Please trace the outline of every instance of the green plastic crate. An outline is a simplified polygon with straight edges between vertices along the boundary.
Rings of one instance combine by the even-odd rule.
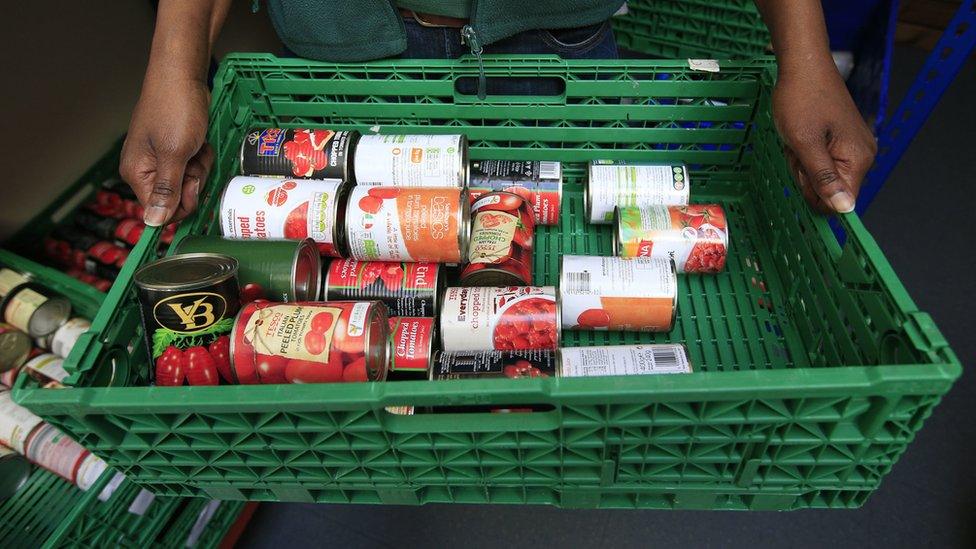
[[[216,501],[199,498],[185,498],[183,506],[165,531],[158,535],[152,547],[178,549],[187,547],[191,534],[197,535],[192,546],[200,549],[218,547],[244,507],[244,502],[219,501],[209,520],[200,532],[193,532],[194,528],[200,518],[202,512]]]
[[[338,65],[241,54],[226,58],[215,80],[209,138],[217,153],[214,171],[201,195],[201,212],[182,224],[180,234],[217,231],[213,213],[223,184],[238,170],[237,150],[247,128],[264,125],[325,125],[343,129],[468,134],[473,159],[548,159],[566,162],[562,226],[538,228],[534,267],[541,283],[555,284],[560,253],[610,254],[610,227],[585,225],[581,197],[584,162],[599,158],[688,162],[696,201],[718,201],[728,209],[732,240],[726,272],[716,276],[680,276],[677,327],[669,334],[564,332],[564,346],[676,341],[686,343],[697,372],[689,375],[594,378],[161,388],[87,388],[83,387],[131,344],[134,386],[147,370],[131,276],[138,262],[149,260],[159,231],[147,231],[97,315],[84,357],[72,355],[66,367],[77,372],[78,389],[42,391],[22,376],[13,398],[65,430],[142,485],[162,494],[250,500],[413,504],[436,502],[542,503],[573,507],[776,509],[859,506],[874,491],[962,369],[928,315],[918,311],[856,214],[840,216],[847,242],[841,247],[823,218],[810,211],[793,185],[770,114],[774,67],[769,60],[723,62],[719,73],[694,72],[682,61],[565,61],[550,57],[485,58],[487,77],[554,78],[565,81],[564,94],[544,97],[491,96],[485,101],[455,92],[455,81],[479,74],[476,61],[404,60]],[[554,410],[529,414],[451,414],[399,416],[385,412],[387,405],[483,406],[487,404],[549,404]]]
[[[764,55],[770,43],[770,35],[762,20],[753,0],[627,0],[629,14],[612,18],[614,34],[620,47],[654,57],[665,58],[693,57],[706,58],[748,58]]]

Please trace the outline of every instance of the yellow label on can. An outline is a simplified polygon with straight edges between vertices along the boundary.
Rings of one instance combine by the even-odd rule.
[[[0,297],[5,296],[15,287],[28,281],[27,277],[10,269],[4,268],[0,270]]]
[[[29,328],[29,323],[32,316],[49,298],[29,288],[25,288],[17,293],[9,302],[6,307],[5,314],[6,321],[23,332],[30,333]]]

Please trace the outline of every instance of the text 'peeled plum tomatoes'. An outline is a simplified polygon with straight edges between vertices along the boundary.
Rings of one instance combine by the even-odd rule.
[[[238,383],[251,384],[357,382],[385,380],[387,375],[387,350],[389,328],[385,304],[373,301],[342,301],[279,303],[261,301],[244,305],[235,323],[231,338],[231,357],[232,373]]]
[[[537,287],[514,286],[505,288],[485,287],[452,287],[445,290],[440,321],[442,348],[446,351],[544,349],[554,349],[558,347],[560,335],[559,308],[554,287]]]

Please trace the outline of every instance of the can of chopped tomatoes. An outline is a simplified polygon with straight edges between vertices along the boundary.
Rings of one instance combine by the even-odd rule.
[[[274,240],[252,241],[234,240],[208,235],[186,236],[174,246],[175,253],[213,253],[222,254],[235,258],[238,262],[238,280],[242,287],[242,301],[249,302],[258,299],[289,302],[300,301],[315,301],[319,299],[322,261],[314,241],[310,239],[296,240]]]
[[[690,194],[690,183],[687,165],[665,165],[619,161],[592,161],[589,166],[587,186],[584,195],[584,207],[590,224],[611,224],[614,220],[614,209],[618,206],[622,207],[654,205],[687,205]]]
[[[351,259],[333,259],[326,267],[323,277],[322,297],[327,301],[342,300],[378,300],[386,305],[391,317],[433,317],[437,315],[444,286],[444,278],[441,274],[441,264],[426,262],[408,263],[402,262],[362,261]]]
[[[232,375],[235,381],[242,384],[314,383],[382,381],[386,379],[389,327],[386,306],[376,301],[326,301],[283,304],[268,302],[256,302],[245,305],[235,321],[230,348]]]
[[[388,380],[418,380],[428,378],[436,336],[436,326],[434,318],[424,317],[389,317],[390,332],[388,356],[389,360],[389,369]]]
[[[350,191],[346,215],[347,242],[351,258],[362,260],[451,263],[458,263],[467,257],[470,216],[470,204],[463,188],[416,188],[357,186]]]
[[[46,336],[52,333],[68,320],[71,314],[71,303],[66,297],[56,294],[39,284],[31,282],[26,282],[11,289],[4,297],[0,305],[3,315],[3,321],[35,338]]]
[[[303,178],[352,180],[352,155],[360,134],[356,131],[339,131],[327,129],[297,129],[266,128],[250,130],[243,140],[240,153],[241,174],[245,175],[295,177]]]
[[[471,234],[468,250],[468,263],[461,272],[460,281],[462,286],[511,286],[532,284],[532,266],[535,225],[528,202],[518,194],[502,191],[482,195],[472,206]]]
[[[723,208],[716,204],[695,204],[684,206],[657,206],[618,208],[616,218],[616,232],[613,242],[615,255],[622,257],[639,257],[670,258],[674,260],[678,273],[717,273],[724,270],[728,251],[729,229]]]
[[[0,321],[0,372],[6,372],[10,370],[18,368],[23,365],[31,351],[32,346],[30,337],[25,333],[6,323]]]
[[[84,460],[90,456],[89,451],[52,425],[43,422],[40,427],[33,432],[26,444],[25,456],[30,461],[46,469],[72,483],[76,483],[78,479],[78,472]]]
[[[639,375],[674,374],[692,373],[692,368],[685,346],[680,344],[647,344],[643,345],[625,345],[564,348],[560,350],[562,370],[561,375],[565,377],[579,377]]]
[[[551,349],[558,347],[561,330],[559,306],[555,287],[541,287],[513,286],[504,288],[488,287],[448,287],[445,292],[440,319],[442,348],[446,351]]]
[[[502,351],[448,351],[435,353],[430,372],[430,380],[504,378],[554,377],[559,376],[560,366],[559,351],[536,349],[534,350]]]
[[[224,237],[237,240],[302,240],[308,237],[315,241],[322,255],[339,257],[345,254],[343,201],[346,193],[346,188],[341,180],[296,180],[238,176],[231,179],[224,190],[219,208],[221,228]]]
[[[673,327],[677,308],[677,277],[671,259],[653,258],[629,258],[565,255],[561,258],[560,277],[561,319],[563,328],[578,330],[619,330],[661,332],[668,331]]]
[[[359,139],[355,153],[355,180],[358,185],[376,185],[406,187],[465,187],[468,177],[468,152],[467,137],[459,135],[364,135]]]
[[[185,381],[192,385],[217,385],[218,375],[229,376],[229,360],[225,353],[230,343],[228,337],[236,315],[240,309],[237,260],[227,255],[202,253],[172,255],[142,266],[134,274],[141,311],[150,364],[155,365],[154,380],[157,386],[181,386]]]
[[[479,160],[470,162],[468,191],[472,203],[483,194],[498,191],[505,191],[517,194],[527,201],[531,210],[536,225],[558,225],[561,207],[563,179],[560,162],[548,161],[525,161]]]

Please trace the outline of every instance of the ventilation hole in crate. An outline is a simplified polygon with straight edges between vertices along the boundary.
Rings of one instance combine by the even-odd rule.
[[[764,325],[767,332],[771,333],[773,331],[772,326],[772,325],[767,319],[765,322],[764,320]]]

